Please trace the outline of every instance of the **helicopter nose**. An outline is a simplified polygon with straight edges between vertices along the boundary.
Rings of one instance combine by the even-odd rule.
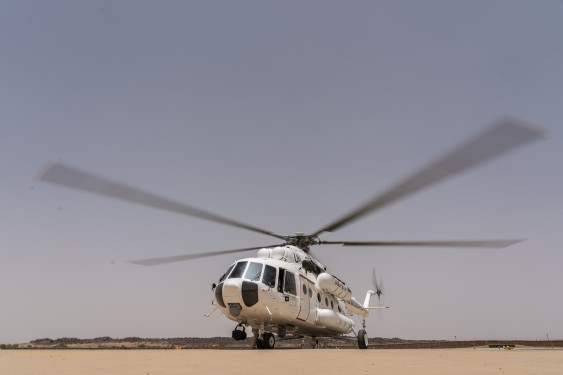
[[[241,303],[241,287],[242,279],[227,279],[223,284],[223,299],[226,304]]]
[[[240,279],[228,279],[223,283],[222,294],[223,300],[226,305],[229,306],[229,313],[234,316],[238,316],[244,307],[248,308],[255,305],[258,301],[258,286],[256,283]]]
[[[238,279],[227,279],[223,285],[223,298],[224,302],[228,307],[230,316],[238,317],[242,311],[241,290],[241,286],[242,280]]]

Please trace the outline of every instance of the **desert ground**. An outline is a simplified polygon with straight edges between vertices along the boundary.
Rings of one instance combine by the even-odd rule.
[[[94,375],[165,375],[188,374],[375,374],[391,375],[396,374],[512,374],[537,374],[546,375],[563,373],[563,349],[517,348],[513,350],[479,348],[473,349],[451,349],[373,350],[333,349],[277,350],[69,350],[0,350],[0,373],[4,375]]]

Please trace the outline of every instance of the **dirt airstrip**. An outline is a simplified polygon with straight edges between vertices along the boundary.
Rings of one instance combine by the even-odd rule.
[[[563,350],[520,348],[509,350],[482,348],[469,349],[365,350],[323,349],[287,350],[4,350],[0,351],[0,374],[5,375],[115,375],[237,374],[383,374],[387,375],[402,374],[473,374],[536,374],[540,375],[563,374]]]

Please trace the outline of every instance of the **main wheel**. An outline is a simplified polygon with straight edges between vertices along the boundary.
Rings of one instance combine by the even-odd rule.
[[[273,349],[275,345],[275,338],[273,334],[269,332],[264,332],[263,335],[262,344],[265,349]]]
[[[368,347],[368,339],[367,332],[363,329],[358,332],[357,340],[358,338],[358,347],[361,349],[367,349]]]

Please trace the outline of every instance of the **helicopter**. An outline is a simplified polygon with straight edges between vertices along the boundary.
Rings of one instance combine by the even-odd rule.
[[[441,241],[325,241],[321,239],[323,233],[335,231],[396,201],[531,142],[545,137],[545,130],[507,115],[495,122],[480,133],[346,214],[311,233],[297,232],[293,235],[282,235],[153,194],[94,174],[60,162],[46,164],[36,175],[37,180],[100,195],[215,222],[276,238],[279,243],[271,245],[135,260],[130,263],[147,266],[257,250],[256,256],[236,260],[212,286],[214,308],[207,316],[218,310],[226,317],[237,324],[231,336],[236,340],[246,340],[246,327],[252,328],[254,348],[273,349],[277,340],[311,337],[313,345],[322,337],[341,337],[354,339],[361,350],[369,347],[365,321],[371,309],[385,309],[380,300],[383,289],[373,272],[374,290],[367,290],[363,303],[356,300],[346,283],[330,272],[311,251],[311,247],[319,245],[394,247],[466,247],[503,248],[522,241],[522,239],[505,239]],[[379,306],[370,306],[371,299],[375,294],[379,300]],[[361,317],[362,327],[356,326],[353,316]]]

